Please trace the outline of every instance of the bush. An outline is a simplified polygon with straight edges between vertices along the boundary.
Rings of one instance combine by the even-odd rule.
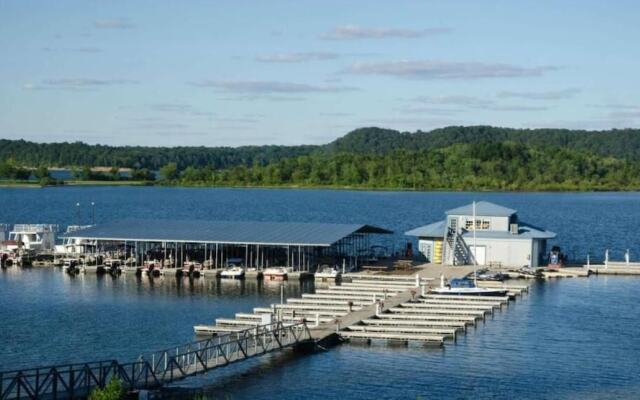
[[[124,398],[126,392],[122,385],[121,380],[114,378],[103,388],[97,388],[89,395],[89,400],[118,400]]]

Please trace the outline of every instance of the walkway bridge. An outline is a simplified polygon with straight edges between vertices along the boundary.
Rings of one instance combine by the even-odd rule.
[[[283,349],[296,347],[311,343],[313,339],[305,322],[289,323],[277,322],[186,344],[173,348],[152,353],[132,362],[122,363],[112,360],[0,372],[0,400],[11,399],[66,399],[87,397],[91,391],[97,387],[103,387],[113,378],[119,379],[126,390],[152,389],[179,380],[250,358]]]

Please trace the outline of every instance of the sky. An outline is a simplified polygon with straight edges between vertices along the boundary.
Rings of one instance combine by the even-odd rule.
[[[214,1],[0,0],[0,138],[48,142],[75,141],[113,145],[178,146],[215,146],[324,144],[362,126],[377,126],[405,131],[427,130],[450,125],[489,125],[519,128],[563,128],[582,129],[637,128],[640,123],[640,30],[638,1],[524,1],[402,1],[243,1]]]

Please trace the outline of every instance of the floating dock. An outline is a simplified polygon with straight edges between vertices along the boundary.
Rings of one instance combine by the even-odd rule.
[[[497,282],[478,282],[479,286],[490,287],[503,287],[508,289],[508,296],[458,296],[429,294],[429,286],[434,283],[433,271],[421,270],[413,275],[393,275],[369,273],[344,274],[345,282],[339,285],[332,285],[327,289],[318,289],[315,294],[304,294],[299,298],[292,298],[281,304],[255,308],[252,313],[237,313],[234,318],[218,318],[213,325],[200,325],[193,327],[197,335],[209,335],[245,329],[263,324],[267,321],[282,321],[290,323],[303,320],[307,322],[313,338],[320,343],[343,340],[418,342],[430,345],[442,345],[448,340],[455,340],[458,334],[501,309],[516,297],[528,292],[528,285]],[[453,273],[464,272],[452,269]]]

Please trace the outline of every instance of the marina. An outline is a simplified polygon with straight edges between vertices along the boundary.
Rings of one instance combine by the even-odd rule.
[[[95,237],[79,236],[81,231],[90,232],[91,227],[75,230],[69,241],[80,242],[87,253],[74,254],[67,251],[63,263],[48,262],[26,266],[11,265],[4,268],[5,277],[44,273],[63,277],[71,283],[96,280],[113,287],[130,286],[154,288],[184,288],[190,290],[215,290],[221,293],[254,287],[270,293],[270,302],[245,301],[231,312],[217,311],[213,319],[203,318],[202,313],[193,314],[187,328],[198,338],[194,343],[209,340],[224,340],[275,324],[284,327],[301,326],[308,330],[308,340],[321,348],[330,349],[333,345],[347,342],[354,346],[364,342],[375,355],[378,345],[400,343],[411,348],[457,348],[475,335],[533,300],[540,291],[539,284],[550,285],[559,277],[589,277],[588,281],[599,278],[591,268],[636,271],[633,261],[563,265],[559,268],[540,269],[535,279],[517,279],[527,277],[516,266],[510,268],[504,265],[481,266],[436,264],[416,258],[410,263],[369,256],[360,251],[348,254],[335,252],[331,261],[319,257],[327,255],[307,245],[289,266],[265,249],[263,264],[260,249],[241,244],[244,255],[228,246],[223,268],[216,267],[216,259],[224,259],[216,252],[214,241],[191,246],[185,242],[184,259],[181,245],[176,246],[174,237],[163,242],[156,237],[135,243],[135,234],[119,238],[123,249],[130,250],[117,257],[106,257],[100,265],[91,265],[83,260],[100,254]],[[177,369],[153,370],[151,376],[175,375],[164,383],[155,379],[129,386],[138,390],[151,390],[195,379],[211,365],[226,365],[218,358],[203,363],[188,354],[179,366],[189,374],[176,374]],[[501,296],[475,296],[438,294],[436,290],[457,279],[462,279],[475,284],[478,289],[498,290],[506,294]],[[288,278],[266,279],[261,273],[270,268],[283,268]],[[367,251],[381,242],[373,237],[361,240],[362,249]],[[223,271],[245,273],[244,279],[222,276]],[[388,237],[398,237],[387,229],[380,237],[383,244]],[[151,252],[163,254],[166,248],[168,257],[150,258]],[[115,265],[119,266],[118,274],[110,274],[107,269]],[[126,356],[117,358],[126,364],[136,357]],[[67,273],[75,261],[78,275]],[[150,367],[137,364],[140,369],[138,376]],[[113,237],[100,239],[106,247]],[[385,245],[403,250],[405,245]],[[503,275],[504,281],[494,279],[498,273]],[[300,285],[300,291],[290,292],[295,285]],[[76,361],[84,362],[95,358],[87,357]],[[342,225],[327,224],[333,229]],[[323,247],[331,249],[332,242]],[[480,269],[487,272],[474,273]]]

